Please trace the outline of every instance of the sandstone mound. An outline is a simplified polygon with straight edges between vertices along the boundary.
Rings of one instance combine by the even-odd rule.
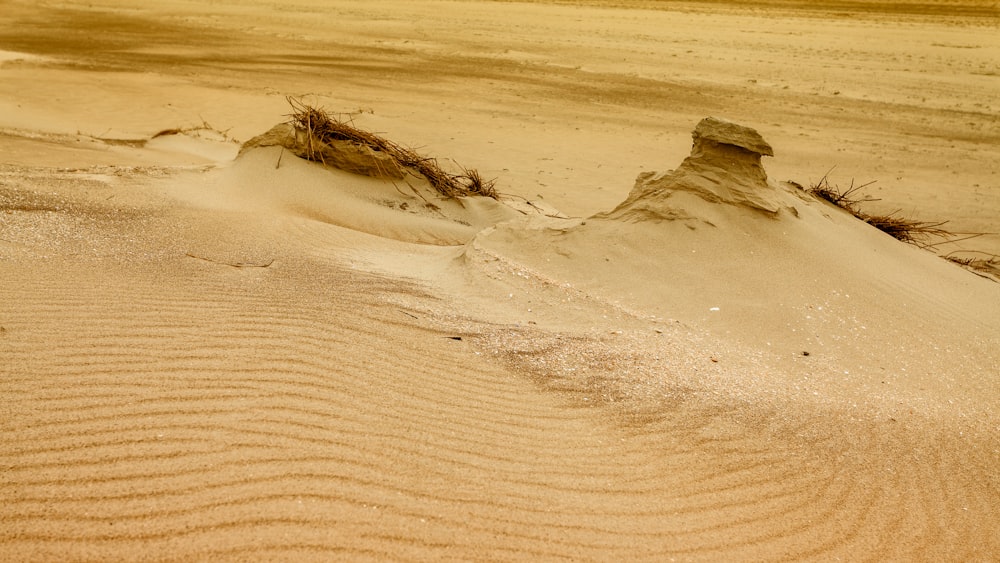
[[[477,235],[469,251],[488,265],[493,256],[507,256],[520,270],[536,272],[541,280],[559,280],[592,298],[700,328],[728,342],[741,342],[770,365],[792,370],[820,368],[814,362],[823,357],[833,365],[848,357],[852,379],[840,390],[849,394],[882,385],[882,369],[928,378],[958,365],[956,355],[912,361],[908,348],[955,340],[956,326],[948,320],[957,315],[966,320],[962,358],[996,358],[975,340],[980,333],[996,334],[997,322],[984,315],[982,303],[997,299],[995,285],[916,247],[898,241],[852,215],[793,186],[769,181],[760,160],[774,152],[755,130],[715,118],[705,118],[694,129],[692,152],[675,171],[641,174],[626,199],[614,209],[579,221],[527,220],[520,224],[503,224]]]
[[[699,202],[720,203],[748,208],[774,216],[783,208],[781,190],[769,182],[761,161],[761,156],[773,156],[773,149],[754,129],[713,117],[702,119],[694,130],[692,152],[677,169],[663,173],[646,172],[640,175],[626,200],[610,212],[599,214],[595,218],[623,219],[629,221],[652,220],[690,220],[707,222],[692,209]]]

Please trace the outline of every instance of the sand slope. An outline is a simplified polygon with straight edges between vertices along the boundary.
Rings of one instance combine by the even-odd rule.
[[[0,75],[0,560],[72,560],[992,560],[999,555],[1000,285],[898,241],[777,180],[839,164],[848,171],[905,172],[877,195],[935,217],[955,211],[960,225],[995,225],[996,123],[984,101],[996,38],[978,10],[941,21],[902,8],[843,16],[784,5],[762,14],[718,2],[651,11],[509,3],[384,2],[367,9],[334,1],[323,15],[303,5],[59,5],[4,3]],[[441,200],[419,182],[393,184],[323,168],[270,146],[235,156],[240,142],[267,130],[289,112],[283,95],[311,93],[375,130],[499,177],[503,200]],[[775,151],[762,162],[769,184],[722,198],[665,182],[691,150],[691,129],[708,114],[755,126]],[[903,44],[915,60],[875,59]],[[871,82],[853,81],[879,64],[892,67]],[[761,82],[734,71],[751,63]],[[861,44],[851,37],[893,37]]]
[[[592,223],[568,231],[523,229],[505,223],[511,246],[482,259],[488,246],[442,247],[392,240],[454,230],[444,220],[412,222],[412,213],[381,203],[392,239],[341,227],[334,213],[370,217],[349,204],[353,188],[340,174],[291,158],[269,178],[275,150],[261,149],[220,170],[97,180],[72,173],[61,202],[86,199],[77,192],[131,185],[181,198],[133,207],[41,201],[6,211],[5,237],[23,247],[6,253],[3,345],[8,412],[4,424],[5,551],[10,557],[162,558],[217,557],[458,558],[695,558],[869,554],[884,557],[982,556],[995,550],[995,433],[996,317],[933,304],[912,308],[913,293],[898,287],[869,297],[912,304],[909,318],[896,311],[896,322],[947,322],[952,338],[935,342],[949,353],[900,357],[913,342],[874,323],[869,338],[830,348],[814,342],[810,362],[782,362],[753,339],[765,335],[791,351],[766,318],[755,328],[703,322],[665,296],[716,297],[726,312],[747,296],[676,276],[661,284],[663,269],[687,268],[687,247],[639,262],[651,240],[678,242],[662,225],[619,226],[615,274],[583,257],[601,258],[610,231]],[[996,296],[998,286],[936,259],[921,266],[970,295]],[[835,303],[816,337],[835,339],[840,324],[858,312]],[[818,203],[795,202],[805,210],[795,221],[830,231]],[[542,269],[524,268],[524,250],[551,257],[577,255]],[[705,255],[715,251],[713,235],[685,228]],[[909,248],[893,241],[875,248],[918,264]],[[763,254],[769,279],[780,285],[781,261]],[[318,219],[295,211],[307,187]],[[577,282],[580,270],[615,277],[617,285],[601,279]],[[735,214],[728,227],[752,227],[759,218]],[[62,234],[26,245],[25,237],[42,229]],[[762,307],[786,296],[758,293],[755,302]],[[6,194],[32,194],[30,182]],[[878,363],[856,349],[881,351]],[[836,286],[813,281],[817,295]],[[862,370],[840,381],[839,369]],[[411,281],[385,271],[408,270]]]

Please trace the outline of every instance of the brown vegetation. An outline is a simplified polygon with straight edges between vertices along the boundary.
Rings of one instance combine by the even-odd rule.
[[[453,174],[443,170],[436,159],[423,156],[412,150],[375,134],[355,127],[350,120],[332,116],[323,109],[310,106],[295,98],[287,98],[293,109],[291,116],[293,126],[305,132],[310,145],[306,147],[306,159],[323,162],[322,154],[311,146],[312,142],[348,141],[362,147],[388,155],[399,168],[421,175],[442,195],[449,198],[476,195],[497,198],[493,180],[484,180],[477,170],[463,168],[461,173]]]
[[[815,196],[847,211],[859,219],[899,240],[929,250],[944,243],[953,243],[981,236],[986,233],[956,233],[942,228],[948,221],[921,221],[898,216],[899,210],[885,215],[873,215],[860,210],[858,206],[864,203],[878,201],[878,199],[859,194],[860,190],[873,184],[874,181],[855,186],[853,179],[849,188],[843,190],[829,182],[829,171],[817,183],[807,188],[793,182],[792,184]],[[942,256],[946,259],[971,270],[990,275],[984,276],[999,282],[997,275],[1000,274],[1000,257],[987,253],[981,253],[977,251],[956,251]],[[977,254],[987,254],[987,259],[955,257],[956,253]]]
[[[804,191],[835,205],[849,212],[857,218],[901,241],[917,245],[923,248],[930,248],[942,242],[949,242],[962,233],[953,233],[941,227],[948,221],[921,221],[897,216],[898,210],[885,215],[873,215],[860,210],[859,205],[864,203],[878,201],[878,199],[860,195],[860,190],[875,183],[875,181],[855,185],[853,179],[849,188],[843,190],[829,182],[829,171],[819,181]],[[928,241],[935,238],[943,239],[935,244]]]

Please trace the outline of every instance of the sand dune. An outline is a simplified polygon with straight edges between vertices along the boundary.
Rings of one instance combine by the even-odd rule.
[[[50,560],[993,560],[1000,554],[999,462],[1000,284],[890,237],[781,180],[809,181],[836,164],[842,175],[880,174],[877,205],[954,221],[959,230],[997,231],[997,119],[990,113],[996,14],[970,4],[941,15],[942,4],[726,4],[436,2],[330,3],[325,12],[284,0],[281,4],[50,5],[6,2],[0,22],[0,331],[0,560]],[[239,147],[287,117],[286,95],[307,96],[375,131],[499,178],[500,198],[444,199],[414,176],[395,182],[352,174],[300,159],[278,146]],[[996,253],[996,237],[983,236],[959,246]]]

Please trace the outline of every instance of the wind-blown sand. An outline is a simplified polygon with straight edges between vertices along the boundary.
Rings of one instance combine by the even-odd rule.
[[[603,2],[329,2],[137,3],[100,0],[86,3],[3,2],[0,16],[0,560],[14,560],[995,560],[1000,554],[1000,283],[892,238],[782,181],[816,182],[830,169],[835,184],[871,181],[869,210],[948,222],[957,232],[1000,233],[999,13],[994,3]],[[305,161],[274,145],[240,151],[240,144],[287,119],[289,95],[349,115],[360,126],[496,178],[501,199],[443,200],[422,186],[363,177]],[[692,142],[692,130],[709,115],[758,130],[775,156]],[[1000,235],[986,235],[937,249],[981,258],[1000,253]]]

